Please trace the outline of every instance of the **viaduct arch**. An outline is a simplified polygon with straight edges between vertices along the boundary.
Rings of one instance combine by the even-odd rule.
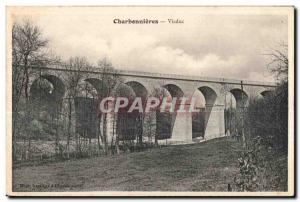
[[[167,92],[168,96],[179,98],[184,96],[187,97],[192,97],[197,90],[202,94],[205,100],[205,110],[203,127],[205,140],[221,137],[225,135],[225,126],[224,113],[226,102],[226,96],[233,95],[236,101],[236,108],[238,109],[246,106],[251,99],[263,98],[272,92],[276,86],[274,83],[268,83],[236,80],[220,78],[211,78],[161,74],[118,70],[117,74],[121,77],[123,81],[119,86],[122,90],[119,89],[120,96],[141,97],[144,108],[147,98],[157,89],[163,89]],[[42,80],[47,82],[44,99],[58,103],[65,98],[71,93],[66,82],[68,71],[58,67],[41,67],[32,69],[35,73],[30,79],[30,98],[33,100],[40,95],[39,86]],[[162,139],[167,138],[172,142],[193,142],[193,129],[198,122],[193,121],[192,113],[179,113],[173,112],[169,113],[156,115],[156,132],[161,133]],[[108,86],[101,79],[102,72],[99,69],[92,72],[83,72],[84,76],[79,85],[90,85],[98,102],[105,97],[109,96]],[[131,132],[135,129],[130,129],[125,133],[132,134],[143,134],[144,116],[136,112],[133,112],[129,115],[124,116],[122,123],[118,123],[117,130],[120,133],[124,132],[124,125],[128,125],[124,120],[128,120],[135,125],[141,125],[142,131]],[[161,117],[169,121],[168,128],[164,129],[160,122]],[[101,122],[101,116],[97,113],[91,111],[90,113],[95,113],[92,117],[97,117]],[[109,135],[114,129],[109,124],[108,131]],[[79,93],[78,97],[84,96]],[[187,102],[186,105],[192,104]],[[131,139],[134,137],[129,135]]]

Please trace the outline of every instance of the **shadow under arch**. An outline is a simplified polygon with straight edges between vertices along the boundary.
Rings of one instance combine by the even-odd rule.
[[[58,77],[53,75],[47,74],[43,74],[34,80],[30,87],[29,92],[29,100],[28,105],[21,107],[26,107],[24,109],[26,116],[26,123],[30,128],[31,132],[34,136],[34,138],[42,138],[46,137],[48,138],[57,134],[57,131],[60,125],[61,127],[60,118],[62,114],[63,103],[65,92],[65,86],[62,80]]]
[[[30,87],[30,95],[29,97],[30,103],[34,109],[35,109],[36,113],[40,113],[42,111],[47,111],[47,113],[53,117],[57,117],[58,116],[60,111],[61,111],[62,103],[65,93],[65,86],[62,80],[56,76],[48,74],[45,74],[40,76],[40,77],[33,81],[32,85]]]
[[[110,91],[109,93],[108,85],[102,80],[95,78],[88,78],[83,81],[90,83],[88,84],[90,84],[96,89],[98,96],[99,99],[103,98],[109,95]]]
[[[230,90],[231,95],[233,95],[236,104],[235,108],[231,108],[231,107],[225,110],[225,129],[226,133],[230,132],[230,134],[239,138],[243,137],[243,130],[244,126],[243,125],[244,112],[245,106],[246,108],[249,103],[249,98],[246,92],[241,89],[237,88]]]
[[[274,92],[273,90],[262,90],[258,92],[257,93],[253,99],[252,98],[251,102],[255,102],[268,98],[272,96]]]
[[[177,115],[177,110],[180,105],[180,97],[183,97],[184,93],[181,88],[174,84],[168,84],[161,86],[162,90],[162,97],[165,98],[167,97],[167,100],[171,100],[171,101],[176,98],[176,101],[173,113],[167,110],[164,112],[156,111],[156,129],[157,139],[159,140],[168,139],[172,138],[172,135],[175,122]],[[169,101],[168,102],[171,104]]]
[[[179,98],[183,96],[184,94],[183,90],[178,86],[174,84],[165,84],[167,85],[163,85],[162,88],[166,89],[170,94],[172,97],[172,98],[176,97]]]
[[[135,126],[130,128],[134,128],[134,135],[139,143],[143,143],[144,123],[145,114],[144,112],[147,100],[148,94],[148,92],[144,85],[136,81],[129,81],[124,84],[126,85],[132,89],[132,95],[134,92],[134,98],[142,99],[141,100],[141,101],[143,112],[138,112],[140,111],[136,109],[131,112],[127,112],[122,114],[118,114],[120,115],[119,119],[121,120],[124,119],[124,115],[127,119],[132,119],[131,121],[129,120],[126,121],[134,125]],[[130,100],[129,105],[130,107],[132,103]]]
[[[62,80],[56,76],[47,74],[46,75],[42,75],[37,79],[33,82],[30,88],[30,99],[34,100],[35,99],[38,97],[41,90],[43,91],[44,98],[49,99],[51,99],[56,102],[56,101],[60,100],[64,97],[65,93],[65,86]]]
[[[133,90],[135,92],[136,96],[143,97],[147,97],[148,93],[148,92],[145,86],[139,82],[135,81],[129,81],[125,83],[126,85],[130,86]]]
[[[81,137],[92,138],[96,138],[103,137],[101,134],[101,130],[100,126],[102,118],[102,114],[99,108],[99,104],[103,98],[109,95],[109,90],[106,83],[99,79],[95,78],[87,78],[82,81],[78,87],[80,91],[86,91],[84,92],[80,92],[74,99],[76,119],[76,131]]]
[[[137,137],[138,135],[139,121],[138,117],[139,113],[135,111],[134,111],[130,113],[128,111],[131,105],[133,100],[137,97],[135,92],[132,87],[125,83],[122,83],[117,86],[115,94],[116,98],[120,97],[123,98],[127,98],[128,100],[128,106],[124,108],[119,109],[116,113],[113,114],[114,118],[113,122],[116,124],[116,131],[112,131],[117,135],[119,141],[133,141],[138,138]]]
[[[206,86],[202,86],[196,89],[199,91],[200,91],[203,96],[205,100],[205,107],[204,109],[200,109],[199,108],[200,112],[194,112],[192,115],[192,137],[194,138],[201,137],[202,135],[203,139],[205,137],[205,133],[210,116],[215,103],[217,98],[217,93],[210,87]]]
[[[236,107],[237,109],[241,109],[247,106],[248,104],[249,99],[248,99],[249,97],[246,92],[241,89],[235,88],[236,89],[231,89],[230,92],[234,97],[236,101]]]
[[[260,91],[260,95],[264,98],[271,96],[273,92],[272,90],[265,90],[261,92]]]

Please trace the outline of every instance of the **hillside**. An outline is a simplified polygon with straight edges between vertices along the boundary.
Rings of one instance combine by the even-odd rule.
[[[153,149],[148,151],[110,156],[85,159],[51,163],[45,165],[24,167],[17,168],[13,170],[14,178],[13,186],[15,191],[46,191],[50,189],[52,191],[152,191],[227,191],[228,183],[232,183],[235,175],[238,171],[237,163],[237,159],[241,151],[241,145],[233,140],[222,138],[224,139],[213,140],[197,144],[171,146]]]

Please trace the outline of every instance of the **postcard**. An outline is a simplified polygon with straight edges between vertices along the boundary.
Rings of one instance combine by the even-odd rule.
[[[225,197],[229,196],[260,197],[293,197],[295,193],[294,75],[294,6],[279,7],[165,6],[7,6],[7,14],[7,64],[6,69],[7,87],[7,196],[39,196],[172,197],[176,196],[197,197]]]

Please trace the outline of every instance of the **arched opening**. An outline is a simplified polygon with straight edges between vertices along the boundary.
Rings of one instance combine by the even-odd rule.
[[[147,100],[148,94],[148,92],[144,85],[141,84],[141,83],[134,81],[131,81],[124,83],[129,86],[134,92],[136,97],[140,97],[142,101],[143,105],[143,109],[144,108]]]
[[[247,106],[248,102],[248,96],[243,90],[239,89],[233,89],[229,91],[233,94],[233,95],[236,101],[236,108],[240,110],[241,110],[245,107]]]
[[[77,86],[78,93],[74,99],[76,119],[76,132],[82,137],[91,139],[98,137],[103,137],[98,133],[101,133],[100,125],[102,116],[102,114],[98,107],[101,100],[108,95],[108,90],[105,83],[99,79],[93,78],[86,79]]]
[[[146,97],[148,94],[148,92],[144,85],[138,82],[134,81],[129,81],[125,83],[126,85],[130,86],[133,90],[135,92],[136,96],[142,97]]]
[[[225,134],[229,136],[229,135],[234,133],[236,126],[237,119],[236,114],[236,100],[234,96],[231,92],[225,92],[225,99],[224,103],[225,103],[224,109],[225,107],[224,114],[224,119],[225,125],[224,130],[225,128]]]
[[[93,78],[89,78],[84,80],[91,85],[97,92],[97,96],[100,100],[102,97],[102,99],[107,96],[108,96],[109,92],[109,90],[106,83],[103,81],[99,79]]]
[[[116,92],[116,98],[127,98],[129,102],[128,103],[127,107],[119,109],[116,115],[114,112],[113,123],[113,133],[117,132],[116,133],[119,141],[123,141],[123,144],[129,142],[131,142],[130,143],[136,139],[139,128],[139,125],[137,124],[138,120],[138,114],[136,111],[131,113],[127,113],[134,99],[137,97],[135,92],[134,91],[129,85],[125,84],[121,84],[117,87]]]
[[[248,104],[249,98],[248,100],[248,95],[243,90],[239,89],[232,89],[229,94],[226,98],[225,105],[225,133],[228,135],[232,135],[240,137],[242,137],[243,126],[243,122],[245,110],[245,108]]]
[[[57,77],[52,75],[42,75],[32,83],[30,90],[30,99],[33,100],[40,99],[44,99],[44,101],[49,100],[57,101],[63,98],[63,97],[65,93],[65,86],[63,82]]]
[[[30,131],[33,127],[32,136],[38,138],[52,138],[56,135],[57,131],[62,125],[61,121],[62,113],[62,106],[63,100],[65,93],[65,86],[63,82],[57,77],[53,75],[41,75],[38,79],[34,80],[30,88],[30,92],[29,103],[25,110],[25,117],[26,121],[30,127]]]
[[[128,86],[134,91],[135,97],[136,98],[140,99],[142,104],[143,112],[141,112],[137,109],[133,110],[132,112],[128,112],[127,115],[128,115],[134,119],[135,119],[135,133],[137,137],[138,142],[141,143],[143,142],[144,125],[145,115],[147,114],[143,113],[145,108],[148,95],[148,92],[144,85],[141,84],[141,83],[134,81],[130,81],[125,83]],[[134,103],[129,103],[129,105],[133,104]]]
[[[163,88],[164,88],[169,92],[173,99],[174,98],[179,98],[183,96],[184,94],[182,90],[177,85],[171,84],[166,84],[168,85],[164,85]]]
[[[264,90],[266,91],[263,91],[259,94],[264,98],[266,98],[272,95],[273,91],[269,90]]]
[[[158,111],[156,111],[156,130],[157,138],[158,140],[167,139],[171,138],[172,136],[173,129],[177,114],[176,110],[177,111],[180,103],[180,99],[184,94],[182,90],[177,86],[173,84],[169,84],[162,86],[161,97],[162,99],[166,99],[167,105],[166,109],[164,112]],[[171,110],[171,106],[172,104],[176,104],[175,105],[173,111]],[[171,102],[175,99],[176,99],[176,103]]]
[[[266,98],[270,98],[268,97],[272,96],[273,92],[272,90],[265,90],[258,92],[255,96],[251,101],[254,102],[256,102]]]
[[[216,100],[217,96],[216,92],[211,88],[207,86],[203,86],[199,88],[194,92],[193,96],[196,101],[195,104],[195,108],[200,112],[193,112],[192,115],[192,137],[195,138],[204,138],[207,125],[208,122],[210,117],[211,112]]]
[[[65,86],[63,82],[57,77],[52,75],[41,75],[40,77],[33,82],[30,88],[30,100],[36,110],[45,110],[53,116],[57,116],[61,107],[62,100],[64,96],[65,92]]]

